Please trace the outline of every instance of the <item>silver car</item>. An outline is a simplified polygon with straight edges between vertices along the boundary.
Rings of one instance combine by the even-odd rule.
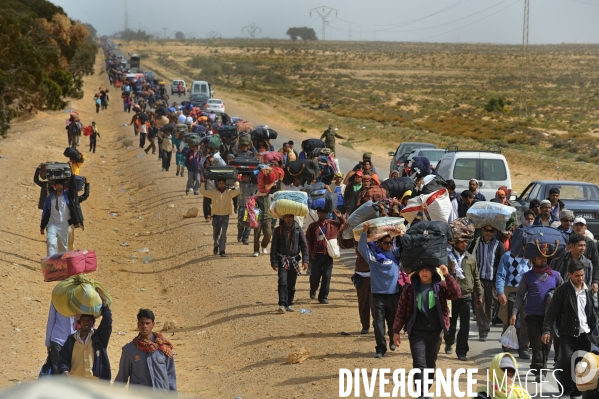
[[[205,106],[205,110],[208,112],[223,113],[225,113],[225,105],[222,100],[218,99],[215,99],[211,98],[213,99],[208,99],[208,100]]]

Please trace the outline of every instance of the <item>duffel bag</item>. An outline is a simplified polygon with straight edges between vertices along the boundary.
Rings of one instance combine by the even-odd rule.
[[[249,134],[241,134],[239,138],[239,146],[248,145],[248,146],[251,145],[251,135]]]
[[[486,226],[491,226],[499,231],[506,231],[507,224],[514,216],[517,210],[513,207],[498,203],[492,202],[476,202],[467,210],[467,217],[472,220],[476,228],[482,228]]]
[[[308,199],[308,205],[309,209],[318,210],[322,210],[328,213],[333,212],[337,207],[337,194],[333,193],[326,191],[328,192],[318,195],[311,195]]]
[[[322,140],[316,139],[307,139],[303,141],[302,140],[301,146],[304,151],[308,154],[311,154],[317,148],[325,148],[325,144]]]
[[[167,123],[160,128],[161,131],[165,133],[169,132],[173,135],[176,129],[176,125],[173,123]],[[185,125],[185,130],[187,130],[187,125]]]
[[[536,226],[531,226],[515,230],[510,249],[514,257],[522,257],[528,259],[540,256],[544,256],[548,258],[556,258],[561,256],[567,245],[568,238],[564,233],[556,229],[550,227]]]
[[[269,140],[276,139],[278,135],[278,133],[272,129],[263,126],[259,126],[254,129],[251,133],[253,141],[254,140]]]
[[[320,195],[324,194],[327,190],[325,184],[321,182],[320,182],[315,183],[310,185],[307,185],[301,188],[301,191],[306,192],[309,196]]]
[[[73,160],[77,162],[83,162],[81,155],[79,151],[72,147],[67,147],[63,153],[64,156]]]
[[[71,176],[71,169],[68,163],[52,163],[50,164],[45,164],[45,168],[42,167],[42,172],[45,169],[45,175],[47,180],[51,181],[62,180],[68,180]]]
[[[373,201],[367,201],[358,208],[347,218],[346,223],[348,228],[342,232],[343,239],[353,239],[353,234],[352,230],[357,226],[362,223],[369,220],[379,217],[380,209]]]
[[[187,137],[187,143],[189,147],[194,146],[199,147],[201,143],[201,139],[200,136],[193,134],[192,134]]]
[[[95,288],[100,288],[104,293],[107,301],[106,305],[110,307],[111,301],[111,295],[103,288],[101,284],[92,280],[88,279],[82,274],[78,274],[67,279],[57,284],[52,291],[52,302],[59,313],[66,317],[73,317],[80,314],[88,314],[97,317],[101,315],[102,301]]]
[[[303,160],[298,160],[287,163],[284,168],[285,172],[283,182],[284,184],[288,185],[292,184],[294,179],[297,178],[302,181],[306,181],[310,182],[318,176],[319,171],[319,167],[318,162],[313,160],[301,159]]]
[[[408,177],[397,177],[388,179],[382,182],[381,186],[386,189],[390,198],[401,198],[406,191],[414,191],[415,185],[414,180]]]
[[[448,260],[447,249],[448,241],[452,236],[451,229],[447,222],[437,221],[422,221],[411,226],[401,238],[402,250],[401,254],[402,258],[402,267],[405,272],[409,274],[415,271],[422,266],[428,265],[429,266],[438,267],[443,264],[447,264]]]
[[[210,149],[219,149],[221,144],[220,136],[218,134],[214,134],[210,137],[209,138],[207,146]]]
[[[56,254],[46,257],[41,260],[41,266],[45,282],[60,281],[65,280],[70,277],[77,274],[93,272],[97,269],[97,259],[95,251],[91,250],[75,250]]]
[[[426,183],[420,190],[420,194],[425,195],[431,194],[439,190],[447,187],[447,183],[445,181],[441,176],[437,175],[435,175],[430,182]]]
[[[271,198],[270,214],[276,218],[280,218],[286,215],[291,215],[303,217],[307,216],[309,211],[308,206],[308,197],[305,192],[297,191],[278,191],[273,194]]]
[[[217,180],[226,179],[224,180],[230,179],[237,180],[238,179],[236,168],[232,166],[207,166],[205,172],[205,178],[209,180]]]
[[[206,129],[203,125],[197,124],[192,126],[192,132],[202,136],[206,134]]]
[[[283,162],[284,158],[284,154],[276,151],[270,151],[263,153],[261,156],[263,160],[263,163],[267,164],[270,163],[276,163]]]
[[[415,220],[426,220],[439,221],[447,223],[452,209],[452,207],[447,189],[444,188],[431,194],[418,196],[408,200],[406,207],[399,214],[411,223]]]
[[[236,126],[224,125],[217,129],[218,135],[222,138],[229,138],[233,139],[237,138],[237,134],[238,134]]]
[[[406,233],[405,219],[396,217],[380,217],[370,220],[370,225],[367,232],[367,241],[370,242],[378,240],[386,235],[393,237],[398,236],[402,236]],[[353,229],[353,233],[355,241],[359,241],[361,235],[363,231],[363,226],[365,222],[363,222]],[[390,231],[394,230],[399,229],[400,233],[398,234],[394,233],[390,235]]]

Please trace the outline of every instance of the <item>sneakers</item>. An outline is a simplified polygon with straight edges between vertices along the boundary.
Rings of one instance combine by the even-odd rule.
[[[458,360],[462,361],[466,361],[468,360],[466,355],[461,354],[457,356]]]
[[[268,252],[267,248],[262,248],[262,253],[264,254],[268,254]]]
[[[523,351],[519,352],[519,358],[524,359],[530,359],[530,353],[529,355],[528,351]]]
[[[286,310],[285,306],[279,306],[278,311],[280,313],[285,313],[286,311]]]
[[[445,345],[445,353],[447,354],[451,354],[453,353],[453,349],[451,345]]]
[[[295,310],[293,306],[288,306],[286,309],[287,312],[295,312]]]
[[[360,332],[360,334],[367,334],[369,333],[369,329],[367,328],[363,328]]]
[[[320,304],[327,304],[329,303],[328,299],[320,299],[318,300]]]
[[[253,257],[258,257],[259,256],[259,252],[254,252]]]
[[[394,344],[390,344],[389,350],[390,349],[391,351],[395,351],[396,350],[396,346]]]
[[[214,245],[213,250],[213,255],[217,255],[219,252],[219,247],[218,245]]]
[[[487,336],[486,335],[483,335],[479,336],[479,341],[482,342],[486,342],[487,338]]]
[[[376,359],[380,359],[385,355],[382,353],[376,353],[374,357]]]
[[[246,241],[241,242],[244,244],[242,245],[249,245],[249,243],[250,242]]]
[[[315,299],[316,297],[316,292],[314,291],[310,291],[310,299]]]
[[[194,191],[194,195],[199,195],[199,191]]]
[[[223,257],[227,257],[226,253],[224,252],[220,252],[220,256]]]

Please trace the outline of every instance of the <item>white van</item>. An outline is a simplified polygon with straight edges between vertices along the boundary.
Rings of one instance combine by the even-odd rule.
[[[208,98],[212,98],[213,96],[213,92],[212,87],[208,82],[204,81],[193,81],[190,91],[190,96],[201,94],[208,96]]]
[[[446,154],[441,157],[436,169],[437,173],[446,180],[453,180],[456,185],[456,194],[468,189],[469,181],[474,178],[478,180],[479,184],[479,190],[485,197],[488,201],[495,197],[496,191],[502,186],[506,186],[510,192],[512,191],[510,172],[506,158],[501,153],[501,149],[484,151],[466,151],[453,148],[446,150]]]

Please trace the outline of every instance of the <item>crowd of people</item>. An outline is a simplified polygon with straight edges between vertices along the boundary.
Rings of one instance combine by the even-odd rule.
[[[555,364],[565,397],[580,395],[571,377],[571,355],[577,350],[591,351],[590,333],[596,328],[596,293],[599,287],[599,253],[593,236],[586,228],[586,219],[577,217],[559,201],[559,189],[552,189],[548,199],[532,204],[522,215],[521,224],[503,232],[490,224],[476,229],[466,215],[475,203],[488,201],[480,192],[477,179],[471,179],[468,189],[456,194],[455,182],[441,180],[425,157],[416,157],[401,171],[393,171],[388,178],[410,177],[414,188],[392,197],[377,172],[368,153],[345,176],[334,163],[335,138],[343,138],[330,125],[321,138],[326,151],[313,151],[303,146],[298,153],[292,141],[285,142],[277,152],[269,139],[255,139],[249,131],[219,138],[219,128],[236,124],[228,115],[201,112],[190,102],[169,105],[165,91],[148,83],[126,82],[121,86],[126,112],[134,111],[131,123],[145,153],[158,153],[163,171],[168,173],[174,156],[177,176],[188,176],[181,184],[182,191],[203,197],[203,217],[213,225],[213,255],[227,257],[227,232],[231,216],[237,218],[237,241],[247,246],[253,234],[253,247],[248,256],[268,256],[266,261],[278,275],[278,313],[294,312],[297,278],[303,273],[309,274],[310,286],[306,296],[324,305],[328,304],[334,263],[328,244],[335,239],[356,253],[353,281],[356,290],[358,314],[362,335],[374,330],[374,354],[377,359],[398,348],[401,330],[406,331],[414,369],[435,368],[442,342],[446,355],[455,353],[459,361],[468,361],[471,312],[475,315],[479,341],[486,341],[492,325],[517,326],[518,335],[518,357],[531,360],[531,370],[537,382],[543,379],[552,342],[555,349]],[[410,199],[423,193],[423,188],[434,183],[447,190],[452,204],[448,220],[453,236],[449,238],[445,265],[422,265],[407,274],[402,264],[402,232],[393,230],[372,242],[367,241],[370,223],[365,221],[359,240],[341,238],[349,217],[366,202],[386,203],[382,216],[399,217]],[[111,331],[112,314],[104,304],[100,326],[94,330],[95,317],[82,314],[78,321],[63,317],[51,307],[46,341],[54,373],[110,380],[110,370],[106,350]],[[39,206],[43,210],[41,232],[47,231],[48,255],[73,249],[73,229],[84,226],[80,204],[90,196],[89,182],[85,180],[83,196],[78,194],[76,180],[85,157],[77,150],[69,158],[72,175],[68,181],[41,182],[39,167],[33,180],[42,187]],[[150,386],[163,390],[177,390],[171,343],[161,335],[153,332],[154,314],[142,308],[137,316],[139,335],[123,349],[116,381]],[[567,250],[557,258],[545,253],[528,260],[511,254],[514,230],[530,226],[552,227],[568,236]],[[291,214],[273,217],[270,211],[273,192],[305,190],[320,182],[335,199],[335,209],[313,209],[306,218]],[[257,179],[259,168],[236,169],[240,178],[208,178],[212,167],[236,165],[240,159],[267,167],[280,174],[270,186]],[[512,373],[518,366],[508,347],[498,347],[495,367]],[[301,161],[317,163],[318,171],[311,175],[285,176],[291,164]],[[104,48],[112,86],[124,79],[109,45]],[[509,206],[509,187],[500,187],[491,201]],[[247,226],[248,208],[257,220]],[[69,144],[76,148],[79,140],[69,135]],[[426,379],[417,379],[423,390]],[[149,360],[136,362],[141,355]]]

